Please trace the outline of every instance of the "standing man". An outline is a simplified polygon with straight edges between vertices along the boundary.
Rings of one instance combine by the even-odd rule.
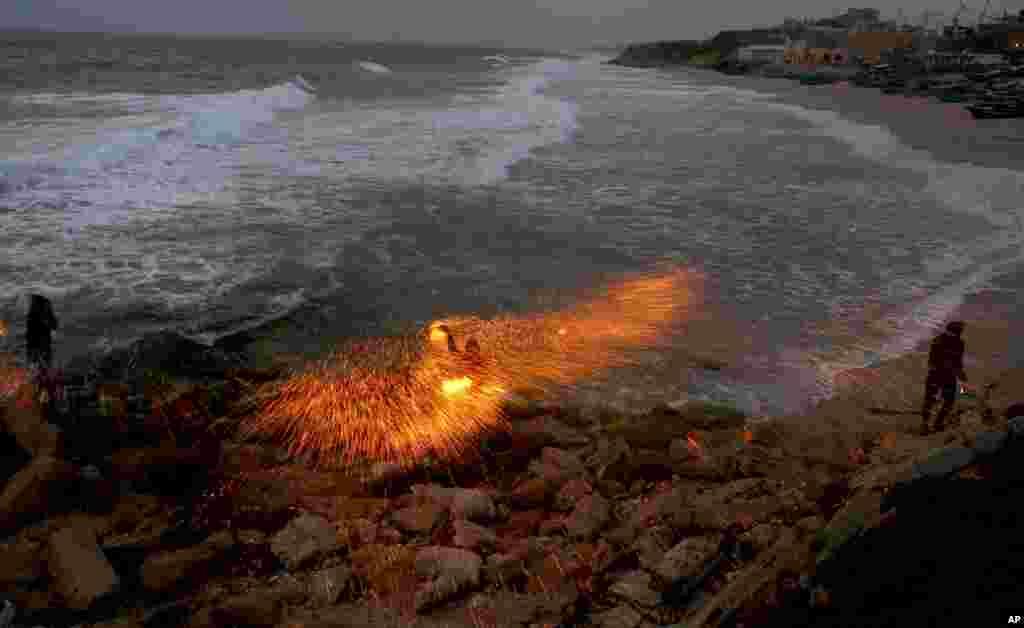
[[[967,377],[964,370],[963,361],[965,346],[961,336],[965,326],[961,320],[948,323],[944,333],[938,336],[932,341],[929,354],[928,373],[925,385],[925,396],[921,412],[922,416],[921,434],[926,436],[929,432],[930,411],[936,396],[941,390],[943,403],[936,418],[935,431],[941,430],[947,416],[952,409],[957,396],[958,380],[967,383]]]
[[[58,325],[51,303],[46,297],[36,294],[32,294],[26,322],[26,346],[28,362],[42,369],[50,368],[52,361],[52,332],[57,329]]]

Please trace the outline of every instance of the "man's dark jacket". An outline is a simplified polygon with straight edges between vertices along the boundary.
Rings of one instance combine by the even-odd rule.
[[[932,341],[929,356],[929,371],[932,376],[947,380],[964,379],[964,373],[963,358],[965,350],[965,344],[961,338],[948,332],[938,336]]]

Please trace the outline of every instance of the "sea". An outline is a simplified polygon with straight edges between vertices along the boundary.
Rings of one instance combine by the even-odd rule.
[[[835,374],[905,353],[935,332],[971,293],[988,289],[1014,300],[1016,287],[1002,280],[1021,269],[1024,174],[1014,168],[951,163],[901,141],[895,130],[801,102],[800,98],[706,71],[634,69],[608,65],[609,53],[302,40],[15,32],[0,40],[0,304],[13,332],[3,341],[15,346],[22,332],[19,296],[34,291],[51,297],[61,323],[56,349],[58,362],[130,341],[147,332],[168,328],[208,341],[304,307],[327,307],[342,325],[349,309],[393,322],[420,321],[445,313],[528,312],[540,294],[570,294],[582,284],[644,272],[666,261],[703,276],[699,320],[672,340],[681,352],[727,355],[727,367],[672,371],[663,357],[628,373],[608,373],[588,394],[628,406],[699,399],[726,402],[756,413],[787,412],[835,393]]]

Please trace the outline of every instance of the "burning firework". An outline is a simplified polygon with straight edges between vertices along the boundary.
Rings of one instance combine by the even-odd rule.
[[[260,392],[261,406],[246,428],[250,432],[286,438],[294,452],[312,451],[321,464],[370,460],[412,465],[426,454],[448,460],[463,456],[481,433],[506,425],[500,408],[508,392],[526,388],[548,390],[553,386],[569,386],[599,371],[634,364],[628,350],[655,346],[670,324],[679,319],[695,298],[695,275],[676,271],[624,281],[612,286],[604,295],[559,312],[485,320],[473,317],[454,317],[433,323],[423,336],[364,340],[341,348],[331,357],[280,384],[265,386]],[[477,338],[479,353],[457,349],[458,339]]]

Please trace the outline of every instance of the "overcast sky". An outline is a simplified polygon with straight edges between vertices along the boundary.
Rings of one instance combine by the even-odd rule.
[[[190,33],[201,34],[219,33],[316,32],[357,40],[400,40],[438,42],[500,42],[510,45],[568,48],[595,44],[666,39],[698,39],[722,29],[772,25],[787,17],[824,17],[840,13],[853,3],[849,0],[780,0],[770,3],[747,0],[423,0],[0,0],[0,27]],[[919,22],[923,10],[932,9],[951,17],[960,2],[953,0],[904,0],[876,4],[886,17],[894,17],[901,7],[908,22]],[[991,0],[990,12],[1016,11],[1024,5],[1024,0]],[[972,0],[964,14],[972,21],[985,5],[984,0]]]

